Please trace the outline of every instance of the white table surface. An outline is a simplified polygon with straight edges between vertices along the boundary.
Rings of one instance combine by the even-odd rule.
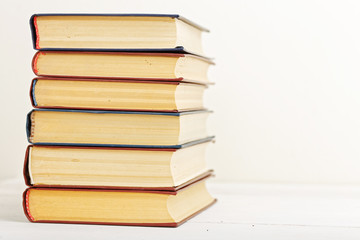
[[[130,239],[179,239],[183,240],[190,239],[267,239],[285,240],[304,239],[308,240],[333,239],[339,240],[352,239],[360,239],[360,186],[300,185],[214,183],[213,181],[208,184],[209,191],[218,199],[217,203],[204,212],[177,228],[139,227],[92,225],[58,224],[29,223],[23,213],[22,206],[22,193],[25,187],[21,179],[0,182],[0,239],[35,239],[39,240],[46,239]]]

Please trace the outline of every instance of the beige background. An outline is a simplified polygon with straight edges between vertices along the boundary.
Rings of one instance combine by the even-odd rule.
[[[360,135],[359,120],[360,60],[359,1],[279,1],[252,0],[226,1],[153,1],[87,0],[81,1],[69,0],[55,1],[35,0],[31,1],[1,0],[0,5],[2,10],[1,19],[1,96],[2,103],[0,180],[21,175],[24,152],[27,144],[25,132],[25,115],[31,108],[28,93],[30,81],[34,76],[30,67],[31,58],[35,52],[32,48],[28,21],[32,13],[77,13],[178,13],[213,30],[204,36],[205,49],[208,55],[216,58],[217,66],[210,70],[211,79],[217,83],[206,94],[207,106],[216,111],[209,121],[209,126],[217,136],[217,143],[210,149],[208,161],[210,166],[216,169],[218,181],[236,180],[243,181],[320,183],[360,183]]]

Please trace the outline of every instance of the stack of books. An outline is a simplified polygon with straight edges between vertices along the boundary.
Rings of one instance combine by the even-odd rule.
[[[214,203],[215,199],[207,191],[205,182],[214,172],[206,168],[205,157],[206,148],[213,140],[213,136],[207,136],[206,120],[210,113],[203,105],[203,94],[208,84],[207,68],[214,63],[202,56],[201,35],[206,29],[177,15],[123,14],[115,15],[93,14],[38,14],[32,16],[30,22],[33,35],[34,48],[38,51],[33,58],[32,69],[37,76],[31,83],[30,96],[34,109],[27,115],[27,135],[31,145],[27,148],[24,166],[25,183],[30,187],[24,191],[24,211],[30,221],[37,222],[107,224],[157,226],[177,226]]]

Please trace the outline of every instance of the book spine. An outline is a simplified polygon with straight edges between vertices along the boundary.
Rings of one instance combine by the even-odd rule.
[[[38,79],[34,78],[31,83],[30,88],[29,94],[30,96],[30,100],[33,107],[36,108],[37,106],[37,104],[35,96],[35,87],[37,80]]]
[[[26,185],[30,187],[31,186],[32,186],[30,182],[29,169],[28,163],[30,150],[32,146],[33,145],[29,145],[26,150],[25,154],[23,170],[23,175],[25,182]]]
[[[34,218],[33,217],[30,212],[29,207],[29,200],[30,188],[28,188],[24,191],[23,196],[23,208],[25,216],[27,217],[30,222],[35,222]]]
[[[32,37],[33,49],[37,50],[37,44],[36,44],[38,41],[37,30],[35,26],[34,21],[36,19],[37,15],[35,14],[33,15],[32,15],[29,22],[30,24],[31,33]]]
[[[33,22],[35,30],[36,37],[35,41],[36,49],[40,49],[39,42],[39,35],[37,23],[37,16],[34,16]]]
[[[31,128],[32,126],[31,115],[34,110],[32,110],[27,114],[26,123],[26,131],[28,142],[31,143],[30,139],[31,135]]]
[[[41,53],[41,55],[45,55],[45,53],[40,51],[39,51],[37,52],[36,52],[32,60],[32,64],[31,66],[33,71],[35,75],[38,75],[37,62],[40,55]]]

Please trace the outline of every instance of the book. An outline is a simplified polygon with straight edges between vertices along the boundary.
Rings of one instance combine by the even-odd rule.
[[[192,111],[175,113],[157,112],[106,111],[75,110],[59,109],[37,109],[30,112],[27,118],[27,135],[30,143],[47,145],[51,144],[56,145],[74,145],[97,146],[142,147],[180,148],[187,145],[206,140],[208,137],[206,129],[206,120],[211,111],[204,110]]]
[[[98,224],[123,225],[156,226],[162,226],[175,227],[179,225],[211,205],[216,201],[208,192],[205,185],[205,179],[203,179],[175,191],[161,191],[157,190],[149,191],[134,190],[84,189],[39,188],[32,188],[26,189],[23,195],[23,205],[25,214],[30,222],[65,223]]]
[[[176,14],[73,14],[36,14],[31,17],[30,22],[32,33],[33,45],[35,49],[54,50],[78,50],[101,51],[134,51],[138,50],[147,52],[154,51],[189,52],[199,54],[203,54],[201,39],[202,32],[208,32],[208,30]]]
[[[86,147],[72,146],[57,146],[31,145],[27,148],[24,165],[24,176],[27,186],[42,187],[100,188],[117,189],[137,188],[135,189],[148,189],[175,190],[183,185],[200,177],[209,175],[212,172],[206,167],[205,158],[205,153],[211,139],[201,143],[179,149],[149,148]]]
[[[148,111],[160,111],[173,112],[186,111],[204,108],[203,103],[203,94],[206,86],[198,84],[191,84],[183,82],[170,82],[127,80],[93,79],[63,78],[48,78],[45,77],[33,79],[30,89],[30,96],[33,107],[38,108],[57,108],[80,109],[117,110]]]
[[[95,78],[135,79],[165,81],[186,81],[206,84],[210,82],[207,77],[207,71],[212,62],[207,59],[188,54],[152,53],[107,52],[92,52],[60,51],[39,51],[34,56],[32,63],[32,68],[35,74],[39,76]]]

